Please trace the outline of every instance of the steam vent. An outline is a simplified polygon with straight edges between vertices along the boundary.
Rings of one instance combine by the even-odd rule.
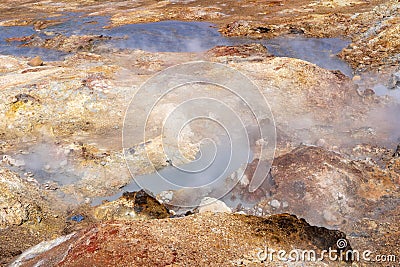
[[[267,266],[286,267],[315,266],[400,266],[400,2],[396,0],[326,0],[322,1],[256,0],[225,1],[177,0],[105,1],[1,0],[0,9],[0,266],[78,266],[122,266],[206,266]]]

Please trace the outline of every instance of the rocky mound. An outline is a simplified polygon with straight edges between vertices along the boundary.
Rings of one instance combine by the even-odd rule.
[[[224,213],[204,213],[181,218],[170,219],[109,222],[92,226],[81,231],[54,241],[40,244],[21,255],[11,266],[143,266],[246,266],[250,264],[254,266],[264,266],[261,251],[283,249],[288,252],[294,249],[305,250],[314,250],[320,255],[321,251],[331,249],[343,253],[351,248],[348,244],[343,250],[338,250],[337,240],[347,242],[343,233],[309,225],[306,221],[295,216],[287,214],[276,215],[264,218]],[[281,262],[275,259],[267,266],[280,266]],[[331,266],[336,266],[340,263],[324,261]]]

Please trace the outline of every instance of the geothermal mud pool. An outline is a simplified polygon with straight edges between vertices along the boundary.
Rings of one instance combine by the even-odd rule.
[[[200,22],[167,21],[141,24],[131,24],[109,28],[109,17],[99,16],[88,16],[82,13],[67,13],[48,20],[49,25],[42,29],[35,29],[30,26],[14,26],[2,27],[1,40],[2,53],[18,56],[22,55],[27,56],[41,55],[45,60],[60,60],[69,54],[56,49],[36,47],[32,47],[29,43],[29,39],[20,39],[36,35],[33,39],[38,38],[42,39],[51,38],[57,35],[69,37],[75,35],[99,35],[111,38],[98,44],[101,48],[97,48],[96,43],[93,44],[93,50],[104,54],[107,50],[134,49],[139,49],[151,52],[193,52],[202,53],[216,46],[231,46],[255,43],[264,44],[269,53],[275,56],[304,59],[326,69],[338,70],[351,78],[353,74],[351,68],[335,55],[349,44],[349,42],[338,38],[307,38],[299,34],[293,34],[289,36],[270,39],[256,39],[237,37],[224,37],[218,31],[215,25],[210,23]],[[74,168],[68,169],[68,150],[60,162],[52,154],[52,145],[44,144],[31,148],[32,152],[28,152],[15,156],[16,160],[21,160],[27,164],[19,171],[26,176],[37,177],[38,182],[42,184],[47,182],[54,183],[60,186],[77,182],[82,174],[74,172]],[[162,172],[169,177],[173,177],[184,182],[188,177],[177,168],[167,167]],[[156,184],[160,177],[157,173],[135,178],[144,184]],[[132,183],[123,188],[121,192],[108,200],[113,200],[122,195],[122,191],[135,191],[141,188],[133,180]],[[174,190],[173,186],[167,184],[163,186],[160,183],[158,192],[151,192],[158,195],[161,191]],[[229,176],[245,162],[240,162],[225,172],[225,176]],[[199,178],[191,177],[196,181],[202,176],[211,176],[206,173],[198,173]],[[99,204],[101,200],[95,199],[92,204]],[[28,40],[28,46],[23,44]],[[64,151],[57,151],[59,155]],[[208,169],[211,173],[216,171]],[[13,169],[18,172],[18,167]]]

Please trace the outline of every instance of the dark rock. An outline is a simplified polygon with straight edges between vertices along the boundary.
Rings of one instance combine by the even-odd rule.
[[[290,34],[304,34],[304,30],[300,28],[299,30],[299,28],[295,28],[291,27],[289,31]]]
[[[396,149],[393,155],[393,157],[400,157],[400,144],[398,144]]]
[[[121,198],[115,201],[105,203],[95,208],[95,217],[100,220],[126,220],[149,219],[155,219],[166,218],[170,216],[169,210],[164,206],[158,202],[158,200],[151,196],[143,190],[136,192],[124,192]]]
[[[25,93],[20,93],[22,94],[19,94],[14,97],[16,99],[13,102],[13,104],[19,102],[27,103],[30,102],[38,102],[38,100],[34,97],[30,95]]]
[[[259,26],[261,27],[257,27],[255,30],[255,32],[260,33],[267,33],[271,31],[271,29],[267,27],[265,27]]]
[[[366,96],[371,96],[375,95],[375,91],[372,89],[368,88],[364,90],[363,95]]]

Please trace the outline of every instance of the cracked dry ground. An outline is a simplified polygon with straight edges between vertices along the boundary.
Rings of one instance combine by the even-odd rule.
[[[0,154],[17,157],[25,154],[32,147],[45,150],[59,165],[68,160],[68,172],[80,177],[76,183],[60,185],[38,183],[18,168],[19,162],[6,157],[0,166],[0,263],[5,266],[31,246],[59,237],[58,245],[47,251],[34,250],[35,257],[15,262],[27,266],[208,266],[330,266],[351,264],[326,261],[319,263],[261,262],[256,258],[257,250],[266,246],[275,249],[314,249],[318,251],[335,246],[337,239],[346,237],[352,248],[361,251],[368,249],[376,254],[393,254],[400,258],[399,233],[399,208],[400,159],[395,152],[399,136],[399,105],[388,98],[360,92],[352,81],[339,72],[325,70],[305,61],[270,56],[259,46],[220,47],[204,53],[152,53],[140,51],[94,53],[90,37],[61,38],[45,43],[49,48],[72,51],[73,55],[64,61],[44,62],[44,66],[30,67],[24,57],[0,56]],[[122,156],[120,135],[124,112],[132,95],[142,83],[155,73],[175,64],[195,60],[219,61],[241,71],[255,81],[269,101],[275,116],[278,136],[277,153],[271,172],[272,179],[251,195],[245,186],[234,187],[233,194],[244,199],[258,201],[254,208],[238,210],[250,214],[196,214],[179,218],[170,218],[167,210],[151,197],[138,202],[125,197],[97,208],[84,204],[87,199],[114,193],[131,180]],[[223,34],[229,36],[268,37],[289,33],[302,33],[308,36],[326,37],[341,36],[352,39],[352,44],[341,52],[340,56],[358,70],[378,71],[384,76],[397,68],[399,56],[399,1],[231,1],[217,3],[206,1],[106,1],[18,1],[1,1],[0,25],[31,25],[37,29],[45,29],[47,18],[65,12],[83,11],[95,15],[111,15],[111,26],[168,19],[196,21],[203,20],[216,23]],[[353,262],[353,266],[386,266],[379,263]],[[72,221],[71,216],[79,214],[86,218],[81,222]],[[140,172],[147,173],[139,158],[137,163]],[[287,212],[307,221],[288,215],[273,215]],[[181,149],[192,154],[189,146]],[[80,49],[76,49],[76,43],[83,43]]]

